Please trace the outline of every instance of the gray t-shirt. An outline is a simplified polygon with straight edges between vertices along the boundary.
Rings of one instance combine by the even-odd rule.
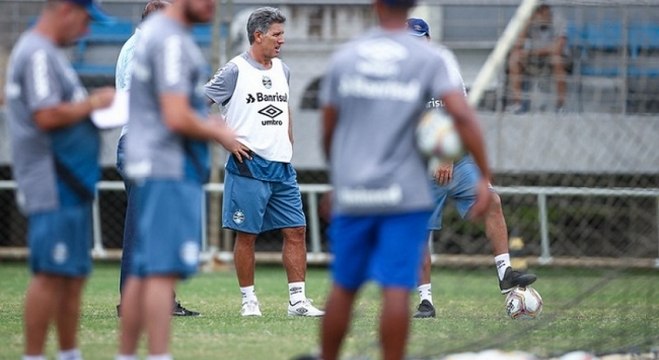
[[[433,205],[429,183],[424,162],[416,147],[415,127],[430,98],[440,98],[448,92],[462,92],[462,83],[458,72],[452,70],[457,67],[453,55],[444,48],[439,49],[412,37],[405,31],[387,31],[377,28],[345,46],[333,56],[321,88],[321,103],[336,108],[338,117],[330,153],[330,166],[334,195],[334,212],[340,214],[376,214],[397,213],[431,209]]]
[[[204,85],[209,76],[207,62],[185,26],[163,14],[153,14],[141,27],[140,39],[136,44],[132,68],[129,113],[129,126],[131,130],[126,134],[126,171],[129,177],[135,179],[154,178],[185,179],[203,182],[207,181],[209,169],[209,154],[207,142],[187,138],[170,130],[164,122],[161,112],[160,96],[164,94],[177,94],[187,96],[190,105],[201,118],[207,118],[208,108],[206,97],[204,93]]]
[[[52,41],[32,31],[23,34],[14,47],[10,58],[6,88],[9,130],[12,148],[13,174],[18,184],[17,200],[22,210],[28,214],[43,211],[47,211],[91,201],[94,195],[95,187],[100,175],[98,160],[100,141],[96,127],[87,119],[68,126],[49,131],[39,129],[33,116],[37,111],[54,107],[62,103],[82,101],[86,98],[87,94],[78,77],[63,53]]]

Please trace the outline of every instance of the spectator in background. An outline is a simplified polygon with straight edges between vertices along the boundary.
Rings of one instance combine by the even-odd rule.
[[[109,106],[114,97],[114,88],[101,88],[88,95],[71,65],[61,50],[86,33],[91,18],[103,21],[106,17],[92,0],[51,0],[46,2],[36,25],[21,36],[15,45],[10,58],[6,89],[9,131],[12,149],[13,175],[18,184],[17,203],[28,218],[28,241],[30,252],[30,268],[33,274],[25,298],[24,326],[25,336],[24,359],[45,360],[44,349],[50,324],[55,323],[59,346],[58,359],[82,360],[82,356],[78,348],[77,334],[84,283],[91,270],[92,208],[96,184],[100,176],[99,163],[100,135],[89,117],[94,110]]]
[[[380,25],[344,46],[332,56],[321,89],[323,124],[323,150],[330,164],[331,180],[334,189],[332,197],[332,217],[329,231],[331,248],[334,258],[331,269],[333,283],[321,329],[321,359],[329,360],[339,359],[340,349],[351,322],[353,305],[360,289],[367,281],[374,280],[381,288],[382,302],[379,331],[383,359],[403,359],[409,330],[409,296],[416,283],[423,253],[426,246],[427,223],[434,206],[424,160],[416,148],[415,131],[428,99],[433,96],[444,102],[447,113],[451,115],[466,147],[471,152],[483,175],[475,189],[477,199],[471,215],[478,217],[485,211],[491,198],[487,187],[490,175],[482,136],[474,111],[466,102],[461,78],[451,71],[457,67],[453,54],[445,48],[436,48],[409,35],[406,26],[408,11],[416,4],[416,0],[376,0],[372,4]]]
[[[126,173],[133,182],[132,192],[135,192],[135,247],[131,260],[131,269],[122,294],[121,329],[118,360],[135,359],[141,332],[147,333],[148,359],[171,360],[169,350],[173,292],[178,281],[193,275],[197,271],[201,241],[203,183],[208,180],[210,169],[209,141],[217,142],[228,148],[238,146],[232,133],[220,118],[208,115],[208,104],[201,90],[209,77],[207,63],[189,30],[194,23],[207,23],[214,18],[215,0],[175,0],[165,9],[150,17],[144,22],[133,60],[129,109],[129,131],[126,138]]]
[[[135,225],[136,214],[134,212],[135,201],[133,192],[131,192],[132,185],[125,173],[124,165],[125,149],[125,141],[128,125],[124,125],[118,141],[117,150],[117,158],[116,167],[124,182],[127,201],[125,216],[119,288],[120,294],[122,293],[124,284],[131,267],[132,261],[132,255],[134,247]],[[131,67],[136,42],[138,41],[141,31],[138,26],[133,34],[123,45],[117,60],[115,82],[117,90],[129,91],[130,87]],[[142,14],[142,21],[153,12],[164,9],[169,3],[169,1],[163,0],[152,0],[147,3]],[[177,316],[199,316],[199,312],[186,309],[176,299],[175,293],[173,296],[173,308],[172,315]],[[120,317],[120,305],[117,305],[117,313]]]
[[[537,73],[545,67],[549,66],[556,82],[557,97],[556,106],[556,112],[564,111],[566,94],[567,58],[566,48],[567,30],[565,22],[559,17],[554,15],[549,5],[541,3],[534,11],[530,19],[516,41],[510,53],[508,61],[509,82],[512,94],[512,103],[508,108],[509,112],[518,113],[528,112],[528,103],[522,102],[522,84],[525,75]]]

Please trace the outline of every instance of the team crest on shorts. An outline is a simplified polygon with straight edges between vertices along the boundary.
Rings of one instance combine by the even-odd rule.
[[[232,219],[234,223],[238,224],[238,225],[243,223],[245,219],[245,214],[240,210],[236,210],[233,214]]]
[[[57,264],[62,264],[67,260],[68,256],[68,250],[66,244],[62,242],[57,242],[53,248],[52,253],[52,257],[53,261]]]
[[[262,83],[263,85],[266,89],[270,89],[272,86],[272,80],[267,76],[263,76],[262,79]]]
[[[194,266],[198,263],[199,251],[199,247],[196,241],[192,240],[188,240],[183,243],[181,247],[180,254],[182,260],[186,265],[190,266]]]

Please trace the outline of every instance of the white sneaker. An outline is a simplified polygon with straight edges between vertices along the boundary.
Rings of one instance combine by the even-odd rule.
[[[288,309],[288,315],[291,316],[319,317],[324,315],[326,313],[323,311],[318,309],[312,305],[312,301],[310,299],[307,299],[296,302],[294,305],[289,302]]]
[[[258,301],[251,300],[242,304],[241,310],[240,312],[241,316],[245,317],[248,316],[262,316],[262,314],[260,310]]]

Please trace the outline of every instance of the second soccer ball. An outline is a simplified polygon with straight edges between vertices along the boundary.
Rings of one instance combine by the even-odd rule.
[[[417,143],[420,150],[424,155],[431,157],[436,157],[442,160],[451,160],[456,159],[463,154],[462,143],[459,135],[454,126],[453,120],[442,110],[438,109],[430,109],[423,114],[416,131]]]

